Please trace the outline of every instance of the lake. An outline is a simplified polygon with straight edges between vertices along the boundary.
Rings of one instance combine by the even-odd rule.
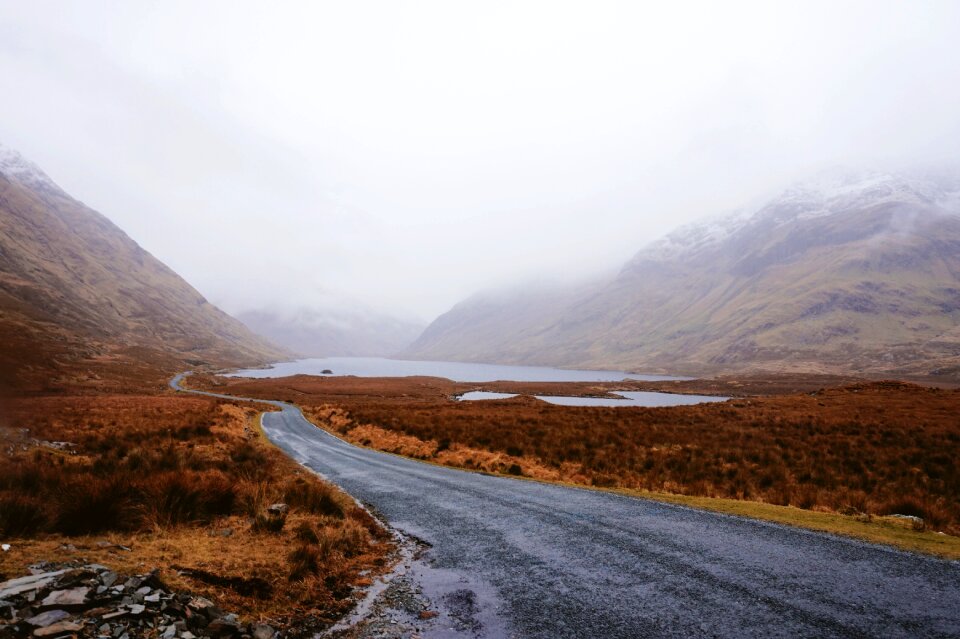
[[[712,402],[725,402],[729,397],[696,395],[686,395],[658,392],[636,392],[618,391],[614,394],[621,395],[623,399],[588,397],[558,396],[537,395],[536,398],[552,404],[568,406],[641,407],[657,407],[689,405]],[[466,401],[476,401],[512,398],[515,394],[480,391],[473,391],[462,394],[458,399]]]
[[[338,376],[382,377],[433,376],[463,382],[521,381],[538,382],[587,382],[620,381],[624,379],[651,381],[683,380],[692,378],[661,375],[640,374],[608,370],[580,370],[533,366],[521,366],[452,362],[398,360],[382,358],[358,357],[330,357],[326,358],[311,358],[278,363],[267,369],[249,369],[230,373],[231,377],[266,378],[284,377],[298,374],[321,375],[325,369]]]

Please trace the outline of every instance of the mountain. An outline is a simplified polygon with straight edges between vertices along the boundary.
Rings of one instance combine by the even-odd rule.
[[[615,277],[585,289],[477,296],[460,304],[431,324],[404,355],[410,357],[568,366],[608,367],[701,374],[744,369],[960,377],[960,177],[956,172],[897,174],[861,171],[832,171],[795,185],[758,208],[682,228],[640,250]]]
[[[266,310],[250,311],[237,314],[238,319],[258,333],[265,336],[275,343],[303,355],[313,357],[336,356],[378,356],[387,357],[398,353],[414,341],[423,329],[425,325],[366,310],[342,310],[302,308],[292,312]]]
[[[167,371],[204,363],[220,365],[254,365],[289,355],[266,341],[210,303],[178,275],[139,246],[108,219],[66,194],[43,171],[14,151],[0,145],[0,344],[0,384],[43,389],[56,378],[83,376],[96,377],[107,363],[123,364],[142,373],[145,368]]]

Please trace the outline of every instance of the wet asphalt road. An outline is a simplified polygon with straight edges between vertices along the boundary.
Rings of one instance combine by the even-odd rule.
[[[263,427],[269,438],[295,459],[334,482],[387,518],[391,525],[433,544],[429,554],[435,567],[465,575],[488,614],[495,614],[500,622],[480,627],[479,635],[527,637],[960,637],[960,564],[792,528],[605,493],[554,486],[437,467],[349,445],[308,423],[297,409],[288,406],[281,412],[264,414]]]

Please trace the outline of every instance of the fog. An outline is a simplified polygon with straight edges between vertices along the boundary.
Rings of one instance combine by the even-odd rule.
[[[691,220],[724,212],[825,166],[888,167],[956,160],[960,142],[960,3],[950,2],[377,3],[179,2],[0,2],[0,140],[36,162],[67,191],[103,213],[228,312],[309,306],[367,308],[425,321],[478,290],[533,279],[559,281],[614,269],[648,242]]]

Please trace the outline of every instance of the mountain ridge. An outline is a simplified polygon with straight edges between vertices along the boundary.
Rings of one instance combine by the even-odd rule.
[[[192,364],[255,365],[289,356],[288,352],[270,344],[213,305],[171,269],[146,251],[103,215],[69,196],[35,165],[7,147],[0,147],[0,327],[6,348],[0,360],[3,384],[42,387],[49,382],[51,369],[71,369],[68,377],[97,376],[104,362],[120,359],[137,369],[149,362],[166,371]]]
[[[621,368],[701,374],[747,369],[937,376],[960,376],[960,342],[956,341],[960,316],[960,181],[954,173],[936,177],[867,172],[835,173],[792,186],[759,207],[679,229],[640,249],[616,276],[585,290],[559,292],[530,304],[526,300],[537,293],[521,293],[500,304],[484,304],[475,299],[456,306],[429,326],[403,356],[433,359],[469,359],[507,363]]]

